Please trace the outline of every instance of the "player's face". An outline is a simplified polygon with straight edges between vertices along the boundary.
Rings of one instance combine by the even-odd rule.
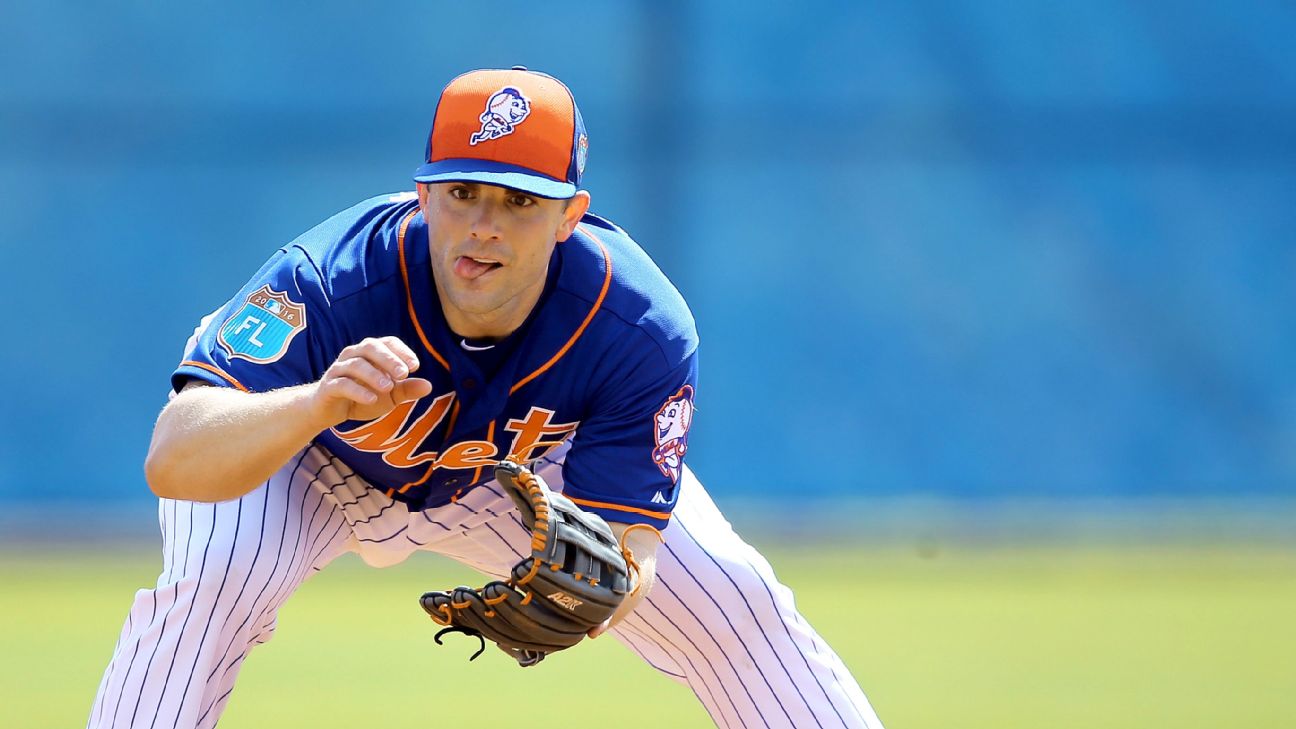
[[[554,245],[569,237],[590,203],[588,193],[580,192],[570,202],[541,198],[508,188],[467,182],[451,182],[419,185],[420,204],[428,227],[432,269],[438,294],[449,325],[459,335],[471,337],[503,337],[522,324],[542,293]]]

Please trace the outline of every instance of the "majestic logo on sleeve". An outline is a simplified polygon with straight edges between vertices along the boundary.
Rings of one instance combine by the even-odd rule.
[[[268,363],[282,358],[294,336],[306,328],[306,310],[304,305],[291,301],[285,292],[274,291],[269,285],[264,285],[249,296],[241,307],[222,326],[218,333],[218,341],[231,358],[242,358],[258,363]]]
[[[653,459],[663,474],[669,477],[673,483],[678,483],[684,455],[687,451],[687,438],[695,410],[693,402],[694,392],[691,385],[684,385],[678,392],[670,397],[654,417],[654,434],[656,446],[653,452]]]
[[[529,116],[531,109],[531,102],[515,87],[505,87],[494,93],[488,100],[485,111],[479,117],[482,125],[479,131],[471,135],[469,143],[474,146],[481,142],[497,139],[512,133],[517,125],[524,121]]]

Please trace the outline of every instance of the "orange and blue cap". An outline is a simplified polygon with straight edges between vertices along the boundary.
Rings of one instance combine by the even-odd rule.
[[[565,199],[576,194],[584,170],[588,146],[583,120],[569,89],[562,82],[545,74],[517,66],[506,70],[488,69],[470,71],[452,80],[442,92],[435,113],[423,165],[416,169],[413,180],[423,183],[462,181],[504,186],[546,198]]]

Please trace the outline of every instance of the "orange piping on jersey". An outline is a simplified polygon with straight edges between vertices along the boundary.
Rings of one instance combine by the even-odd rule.
[[[408,226],[415,214],[420,211],[416,209],[410,212],[402,221],[398,231],[398,251],[400,268],[407,296],[407,307],[412,322],[423,345],[446,370],[451,369],[442,355],[431,345],[417,317],[412,299],[412,294],[406,261],[405,250],[405,237]]]
[[[404,494],[411,488],[425,483],[438,466],[435,460],[429,465],[428,471],[418,480],[406,484],[399,489],[398,493]],[[456,398],[451,408],[449,419],[449,423],[446,430],[446,437],[448,439],[453,430],[459,412],[460,406],[458,399]]]
[[[428,469],[422,477],[416,481],[410,482],[402,486],[398,491],[398,493],[403,494],[413,487],[418,486],[426,482],[436,468],[435,460],[433,463],[429,464]]]
[[[669,520],[671,514],[664,512],[658,512],[616,504],[586,500],[568,496],[573,503],[584,506],[622,511],[638,514],[661,520]]]
[[[594,316],[600,308],[610,287],[612,276],[612,263],[607,249],[601,241],[589,230],[585,229],[598,246],[604,258],[605,266],[605,276],[600,293],[592,307],[579,327],[566,343],[549,361],[514,385],[510,391],[510,396],[529,382],[545,372],[564,356],[583,333]]]
[[[446,440],[448,440],[453,432],[460,409],[460,401],[456,398],[452,406],[446,431]]]
[[[216,366],[196,361],[186,360],[181,363],[181,366],[193,366],[210,372],[217,375],[231,384],[236,388],[244,392],[251,392],[248,388]]]
[[[493,437],[495,422],[493,419],[488,426],[488,431],[486,440],[493,445]],[[484,466],[478,466],[474,471],[472,481],[473,484],[477,483],[481,476]]]

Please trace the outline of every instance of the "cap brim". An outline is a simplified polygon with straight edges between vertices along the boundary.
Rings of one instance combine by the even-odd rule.
[[[477,159],[449,159],[424,164],[415,171],[413,178],[416,182],[431,183],[460,181],[494,185],[514,189],[540,197],[554,199],[567,199],[573,197],[577,191],[576,185],[568,182],[556,180],[519,166]]]

